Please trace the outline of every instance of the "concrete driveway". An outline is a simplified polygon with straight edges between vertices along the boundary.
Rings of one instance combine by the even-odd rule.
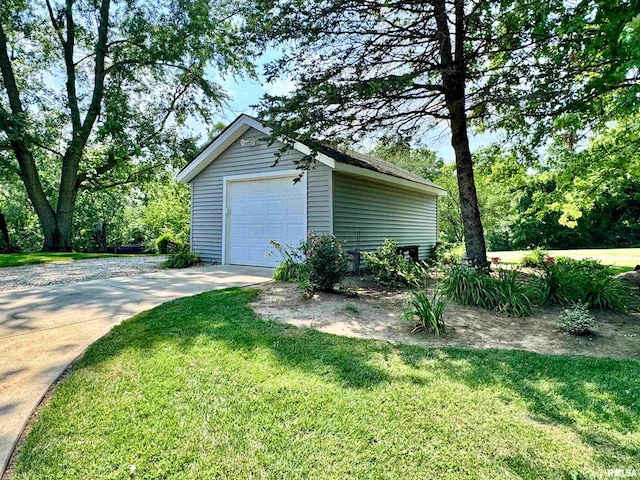
[[[105,334],[115,325],[136,314],[170,300],[211,290],[266,282],[271,278],[272,270],[267,268],[249,267],[214,266],[174,271],[169,270],[141,275],[0,292],[0,477],[4,471],[11,453],[25,423],[49,387],[72,361],[92,343]]]

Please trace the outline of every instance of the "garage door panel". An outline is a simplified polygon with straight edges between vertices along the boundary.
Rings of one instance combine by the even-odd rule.
[[[230,182],[228,186],[228,200],[229,209],[228,228],[227,262],[233,264],[276,266],[278,259],[272,255],[268,255],[272,250],[270,239],[282,244],[298,244],[306,235],[304,222],[306,207],[305,185],[303,182],[293,183],[293,177],[278,178]]]

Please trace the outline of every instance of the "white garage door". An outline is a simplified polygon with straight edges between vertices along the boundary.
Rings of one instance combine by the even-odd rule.
[[[228,217],[227,232],[227,263],[241,265],[276,266],[280,258],[272,253],[274,249],[268,241],[273,240],[281,244],[297,245],[306,235],[305,228],[306,205],[305,182],[301,181],[294,184],[292,176],[254,180],[232,181],[228,183],[227,213]]]

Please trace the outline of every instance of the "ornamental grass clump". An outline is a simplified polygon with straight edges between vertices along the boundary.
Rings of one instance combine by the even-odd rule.
[[[277,255],[280,259],[278,266],[274,269],[273,279],[279,281],[292,283],[299,282],[306,277],[306,267],[304,261],[304,257],[299,248],[293,247],[289,245],[282,245],[271,239],[270,243],[273,247],[275,251],[270,254]]]
[[[580,302],[586,304],[588,308],[595,308],[612,310],[624,313],[628,311],[631,300],[629,289],[615,277],[611,268],[595,260],[589,259],[578,260],[564,257],[560,257],[544,263],[538,281],[541,304],[570,306]]]
[[[496,311],[510,317],[522,317],[530,314],[533,306],[531,299],[533,292],[531,287],[527,282],[523,281],[521,273],[517,270],[499,270],[497,276],[493,276],[488,272],[464,265],[454,265],[446,272],[442,285],[442,290],[445,295],[461,304],[480,307],[484,309]]]
[[[432,295],[430,297],[425,290],[417,291],[412,293],[411,297],[406,304],[401,319],[412,321],[415,323],[412,333],[420,331],[427,331],[435,333],[436,336],[446,332],[446,327],[444,319],[444,315],[445,309],[449,301],[447,297],[443,295],[439,287],[436,287]]]
[[[196,265],[201,262],[201,260],[197,253],[191,251],[187,248],[182,248],[181,250],[171,253],[168,259],[165,263],[165,267],[173,269],[187,268]]]

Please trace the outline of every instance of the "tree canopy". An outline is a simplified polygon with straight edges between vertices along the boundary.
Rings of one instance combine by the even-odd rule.
[[[216,80],[219,75],[234,76],[253,72],[252,57],[256,49],[244,39],[240,22],[243,6],[228,0],[99,0],[34,1],[13,0],[0,4],[0,128],[1,160],[4,168],[20,178],[37,215],[44,235],[44,249],[71,250],[73,217],[79,192],[99,190],[140,180],[175,162],[192,143],[183,127],[190,119],[198,118],[210,121],[213,113],[225,105],[228,96]]]
[[[637,54],[625,35],[635,35],[635,3],[599,1],[571,2],[530,0],[510,2],[487,0],[432,0],[425,2],[374,0],[332,0],[320,3],[291,0],[260,0],[272,20],[265,25],[268,37],[287,44],[286,53],[267,70],[271,77],[289,76],[297,86],[290,95],[264,97],[262,117],[274,127],[274,136],[303,137],[309,143],[339,135],[353,141],[388,130],[397,136],[415,138],[436,125],[448,125],[456,158],[456,174],[467,257],[471,263],[482,265],[486,262],[484,234],[468,137],[470,128],[503,128],[539,142],[552,131],[553,119],[590,101],[594,104],[634,82],[638,72],[628,64]],[[611,40],[629,46],[621,54],[606,42]]]

